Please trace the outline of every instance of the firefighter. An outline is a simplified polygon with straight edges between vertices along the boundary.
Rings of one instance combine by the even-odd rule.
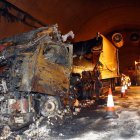
[[[126,77],[127,85],[128,89],[129,89],[131,85],[131,81],[129,76]]]

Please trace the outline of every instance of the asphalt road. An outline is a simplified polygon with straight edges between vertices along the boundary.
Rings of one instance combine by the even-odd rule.
[[[70,119],[61,126],[57,127],[58,128],[53,129],[48,137],[48,139],[55,140],[64,140],[68,139],[73,140],[139,140],[140,138],[140,87],[136,86],[138,87],[131,87],[131,88],[127,90],[126,96],[127,97],[123,98],[120,97],[121,93],[120,91],[120,87],[117,87],[115,92],[113,92],[113,96],[115,112],[118,116],[118,118],[116,119],[104,119],[104,115],[106,114],[106,104],[104,105],[93,106],[89,107],[83,108],[79,114],[71,119]]]

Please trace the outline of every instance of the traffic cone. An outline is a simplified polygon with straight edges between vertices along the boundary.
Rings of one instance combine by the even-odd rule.
[[[125,87],[124,84],[121,88],[121,98],[125,97]]]
[[[118,118],[118,116],[115,112],[114,103],[112,93],[111,88],[109,88],[109,92],[107,102],[106,115],[105,113],[104,119],[108,119],[115,118],[113,119]]]
[[[73,114],[76,115],[77,115],[78,111],[79,113],[80,111],[81,110],[79,106],[80,104],[78,100],[76,98],[74,105],[74,110]]]
[[[125,86],[124,84],[121,88],[121,98],[128,98],[126,95],[126,91],[127,91]]]
[[[77,107],[79,106],[79,101],[76,99],[74,103],[74,106]]]

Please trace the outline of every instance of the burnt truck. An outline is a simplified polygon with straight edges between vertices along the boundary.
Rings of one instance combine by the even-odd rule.
[[[63,119],[63,117],[72,113],[76,99],[84,99],[86,93],[86,97],[92,99],[94,92],[94,75],[93,70],[98,65],[101,72],[101,78],[103,82],[103,89],[105,88],[107,92],[110,85],[114,86],[114,78],[118,76],[117,65],[118,67],[117,58],[117,53],[116,49],[103,35],[99,34],[94,38],[90,40],[81,42],[71,43],[66,41],[67,36],[62,36],[59,30],[57,25],[52,25],[54,26],[42,27],[38,29],[9,38],[4,39],[0,41],[0,45],[1,49],[0,54],[0,120],[2,123],[6,123],[12,127],[16,128],[15,127],[24,125],[34,121],[37,118],[44,117],[53,119],[59,117],[57,118]]]
[[[39,116],[47,117],[51,118],[57,116],[61,118],[66,114],[70,114],[70,109],[73,103],[74,99],[74,95],[70,91],[70,76],[72,68],[73,48],[71,44],[67,43],[63,43],[61,34],[58,30],[57,24],[53,26],[43,27],[36,30],[9,38],[4,39],[0,41],[0,43],[3,49],[0,53],[0,87],[0,118],[1,122],[6,123],[11,126],[21,125],[31,122],[35,118]]]

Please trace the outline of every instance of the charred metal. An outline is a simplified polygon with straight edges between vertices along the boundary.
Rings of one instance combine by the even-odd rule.
[[[114,78],[117,77],[116,51],[115,47],[110,44],[107,47],[103,45],[104,37],[98,33],[96,37],[90,40],[74,43],[68,43],[67,39],[75,37],[72,31],[71,31],[65,35],[61,35],[57,25],[44,27],[19,35],[1,40],[0,43],[1,48],[0,53],[0,120],[3,126],[10,126],[10,129],[17,130],[35,123],[44,121],[49,125],[57,125],[59,119],[60,124],[64,119],[80,112],[80,108],[89,106],[102,98],[99,96],[108,91],[110,84],[114,87]],[[111,52],[114,59],[109,58],[109,65],[103,62],[103,56],[106,56],[107,51]],[[36,124],[33,130],[36,132]]]
[[[70,76],[72,64],[72,56],[73,48],[71,44],[65,43],[63,41],[60,33],[57,28],[57,24],[53,26],[40,28],[39,29],[10,38],[6,39],[0,41],[1,47],[2,45],[4,49],[0,52],[0,67],[1,65],[0,74],[0,93],[1,91],[0,100],[0,118],[3,123],[8,125],[14,129],[18,126],[19,127],[29,123],[33,122],[36,116],[50,117],[57,116],[63,116],[69,113],[68,109],[72,106],[74,99],[72,95],[70,95]]]

